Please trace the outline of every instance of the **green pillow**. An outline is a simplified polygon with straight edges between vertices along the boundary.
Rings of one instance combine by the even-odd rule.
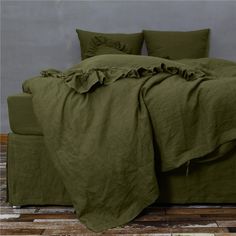
[[[141,52],[141,50],[143,42],[143,33],[123,34],[119,33],[115,34],[114,33],[110,34],[105,33],[91,32],[78,29],[76,29],[77,34],[80,41],[81,51],[81,56],[82,60],[89,57],[97,55],[108,54],[132,54],[139,55]]]
[[[177,60],[177,59],[192,58],[199,58],[208,57],[209,41],[209,35],[210,29],[203,29],[201,30],[184,32],[170,31],[158,31],[144,30],[144,37],[148,52],[149,56],[161,57],[163,58]]]

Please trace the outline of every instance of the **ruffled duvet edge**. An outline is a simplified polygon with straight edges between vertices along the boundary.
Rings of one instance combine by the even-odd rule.
[[[164,63],[157,66],[145,67],[141,66],[128,68],[126,67],[106,67],[92,68],[85,72],[83,69],[75,69],[65,72],[64,73],[56,70],[46,70],[41,72],[41,77],[49,77],[47,76],[53,77],[62,78],[69,87],[73,89],[77,92],[81,94],[89,92],[93,86],[97,84],[100,85],[107,85],[112,83],[120,79],[131,78],[138,79],[146,77],[151,77],[160,73],[166,73],[172,75],[178,75],[187,81],[191,81],[201,77],[205,76],[205,73],[199,70],[189,69],[176,66],[168,66]]]

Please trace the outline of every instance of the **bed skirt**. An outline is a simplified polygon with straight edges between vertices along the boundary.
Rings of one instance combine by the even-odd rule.
[[[37,135],[22,135],[11,133],[9,135],[7,161],[8,200],[10,204],[23,206],[24,205],[72,205],[70,198],[59,176],[52,163],[48,152],[44,144],[43,136]],[[160,193],[157,203],[174,204],[215,203],[236,203],[236,148],[221,159],[205,163],[191,163],[186,174],[186,166],[164,173],[157,171]]]

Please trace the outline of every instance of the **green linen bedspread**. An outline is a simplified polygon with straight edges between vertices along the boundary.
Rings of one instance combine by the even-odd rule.
[[[63,72],[51,69],[42,72],[41,76],[30,79],[24,82],[23,87],[24,92],[32,93],[33,108],[44,135],[45,143],[50,153],[51,158],[69,194],[79,219],[89,228],[95,231],[99,231],[127,223],[140,213],[144,208],[154,202],[159,197],[158,180],[155,173],[155,162],[157,157],[161,159],[160,166],[161,171],[169,171],[191,161],[208,161],[221,156],[235,145],[236,131],[236,63],[217,59],[205,59],[173,61],[152,57],[128,55],[103,55],[87,59],[68,70]]]

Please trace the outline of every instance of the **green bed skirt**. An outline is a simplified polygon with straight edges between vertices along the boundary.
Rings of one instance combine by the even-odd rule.
[[[43,136],[31,135],[21,135],[9,133],[8,156],[7,170],[8,184],[8,200],[10,204],[15,205],[71,205],[70,197],[67,192],[50,159],[50,157],[44,145]],[[160,196],[157,200],[158,203],[183,204],[204,203],[236,203],[236,146],[235,149],[224,157],[211,162],[199,164],[190,164],[188,174],[186,174],[186,165],[173,171],[163,173],[157,172],[160,190]]]

